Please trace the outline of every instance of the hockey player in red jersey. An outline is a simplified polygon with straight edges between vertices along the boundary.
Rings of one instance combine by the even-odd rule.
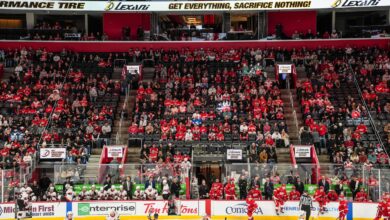
[[[220,179],[216,179],[214,183],[212,183],[212,188],[216,187],[217,188],[222,191],[223,189],[223,184],[218,180]]]
[[[327,195],[329,201],[335,202],[339,200],[339,197],[335,190],[330,190],[328,194]]]
[[[254,186],[248,193],[248,197],[251,196],[249,197],[253,198],[253,200],[258,201],[262,200],[262,195],[258,185]]]
[[[234,180],[232,177],[229,182],[229,183],[226,184],[224,188],[225,195],[225,199],[228,200],[234,200],[236,199],[236,195],[235,188]]]
[[[301,196],[299,192],[299,191],[296,190],[295,186],[292,186],[292,189],[290,193],[289,194],[289,200],[293,201],[297,201],[300,200],[300,196]]]
[[[214,186],[214,183],[209,193],[209,195],[210,199],[215,200],[223,199],[222,198],[222,191],[219,186],[220,185],[215,184]]]
[[[386,193],[382,196],[382,200],[379,202],[376,217],[375,216],[374,220],[378,220],[382,218],[381,217],[388,220],[389,218],[389,214],[390,214],[388,210],[389,208],[390,203],[389,200],[389,195],[390,194]]]
[[[364,188],[361,188],[359,192],[357,192],[355,197],[355,201],[360,202],[366,202],[368,201],[368,197],[367,193],[366,193]]]
[[[322,186],[320,186],[320,188],[316,190],[315,194],[314,195],[314,199],[319,203],[320,213],[323,214],[325,210],[325,208],[327,201],[327,196],[324,190],[324,187]]]
[[[247,210],[248,220],[253,220],[253,214],[256,210],[258,206],[255,200],[249,195],[246,200],[247,206]]]
[[[345,220],[348,213],[348,202],[345,198],[343,194],[340,194],[339,199],[339,208],[338,206],[339,211],[339,215],[338,219],[341,220]]]
[[[288,197],[285,187],[285,184],[282,185],[282,186],[274,190],[274,194],[273,197],[275,204],[276,212],[278,216],[280,213],[284,213],[283,208],[284,204]]]
[[[384,220],[390,220],[390,194],[388,193],[386,193],[386,197],[385,202],[383,208],[383,212],[382,216]]]

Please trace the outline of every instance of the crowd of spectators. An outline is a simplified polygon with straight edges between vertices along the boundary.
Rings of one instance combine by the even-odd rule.
[[[53,53],[44,49],[35,50],[23,48],[19,50],[6,51],[6,66],[15,68],[8,81],[2,81],[1,92],[2,105],[1,112],[2,155],[4,168],[16,167],[25,160],[31,160],[28,156],[34,154],[38,148],[55,147],[65,147],[68,151],[66,162],[86,163],[93,145],[99,145],[101,139],[110,138],[113,118],[121,90],[119,82],[110,79],[109,67],[100,65],[102,60],[97,57],[88,57],[63,50],[59,53]],[[80,69],[85,69],[89,72],[84,72]]]
[[[86,32],[79,28],[74,24],[70,24],[62,22],[48,22],[44,21],[42,22],[37,22],[33,28],[29,29],[6,29],[2,30],[0,37],[3,39],[31,40],[44,40],[57,41],[61,40],[84,41],[107,41],[109,36],[105,33],[98,32]]]
[[[277,84],[266,77],[266,73],[262,70],[266,63],[265,58],[304,60],[303,65],[307,71],[308,79],[298,82],[297,91],[302,108],[305,126],[300,130],[303,144],[314,144],[319,155],[326,151],[331,161],[343,167],[334,170],[336,177],[349,180],[362,165],[368,170],[375,166],[387,167],[389,157],[379,143],[370,124],[367,110],[363,104],[354,83],[354,77],[349,65],[355,63],[354,56],[361,52],[348,46],[344,49],[320,49],[313,51],[303,49],[288,51],[282,49],[261,51],[257,50],[234,50],[219,52],[215,50],[186,51],[172,52],[170,54],[158,53],[156,75],[153,83],[141,84],[137,93],[136,114],[129,129],[130,135],[145,137],[151,135],[150,144],[142,149],[153,147],[153,155],[165,155],[165,149],[175,148],[170,144],[166,148],[165,143],[173,143],[173,146],[197,143],[204,141],[211,143],[215,140],[224,141],[236,140],[247,143],[251,154],[251,162],[277,162],[277,156],[273,146],[288,146],[288,136],[283,120],[270,125],[268,121],[281,118],[276,118],[272,107],[283,113],[282,103],[276,106],[268,105],[266,110],[262,110],[259,119],[254,107],[258,94],[252,93],[252,88],[261,88],[258,92],[271,98],[271,103],[279,102]],[[220,70],[209,66],[222,61],[226,66],[229,62],[236,64]],[[256,138],[248,139],[252,135],[241,132],[251,125],[256,130],[252,134]],[[387,81],[378,84],[375,88],[387,92]],[[386,97],[381,103],[379,110],[386,111],[387,101]],[[386,67],[388,61],[384,58],[381,62],[381,68]],[[245,87],[245,83],[254,83],[258,83],[253,87]],[[388,74],[385,70],[380,76],[385,79]],[[144,158],[148,157],[150,151],[146,150]],[[271,91],[264,87],[269,82]],[[227,124],[231,130],[223,131]],[[344,176],[340,175],[340,171],[347,171]],[[218,94],[222,103],[218,106]],[[234,114],[226,114],[230,109]],[[235,60],[236,54],[242,54]],[[389,128],[386,123],[383,129]],[[251,95],[245,97],[245,92]],[[213,93],[214,89],[220,93]],[[245,115],[246,111],[252,114]],[[339,97],[340,93],[345,96]],[[232,131],[235,126],[236,132]],[[237,94],[236,98],[232,93]]]
[[[40,22],[36,23],[33,29],[42,30],[59,30],[63,29],[62,24],[61,26],[60,22],[56,22],[51,24],[51,23],[43,21],[44,22]],[[70,29],[70,27],[68,26],[64,29]]]
[[[352,54],[351,62],[350,62],[362,91],[363,98],[366,103],[371,114],[376,121],[376,126],[384,143],[387,153],[390,149],[390,97],[390,76],[389,72],[390,68],[389,53],[385,51],[371,48],[360,51],[359,52],[364,55]]]
[[[325,31],[325,32],[321,34],[320,32],[314,33],[313,32],[311,29],[309,29],[305,32],[296,30],[292,33],[291,38],[291,39],[295,40],[304,39],[334,39],[341,38],[340,33],[335,30],[331,31],[332,32]]]
[[[69,33],[64,30],[60,31],[55,31],[55,33],[48,34],[48,32],[39,33],[41,32],[34,30],[19,38],[22,40],[45,40],[54,41],[69,40],[90,41],[107,41],[109,36],[105,33],[101,34],[100,32],[92,33],[92,32],[88,34],[84,32],[80,33]]]
[[[5,51],[4,56],[7,67],[14,66],[15,70],[8,82],[1,82],[1,112],[0,121],[2,150],[1,155],[3,168],[12,168],[30,160],[38,147],[65,146],[68,150],[67,162],[86,163],[93,144],[98,144],[100,139],[110,137],[116,103],[122,90],[120,82],[112,81],[108,72],[97,70],[111,68],[111,63],[118,58],[124,58],[131,61],[154,60],[156,64],[154,82],[140,82],[137,91],[134,113],[129,130],[129,137],[146,139],[141,151],[141,162],[147,165],[173,164],[173,170],[182,170],[181,164],[190,161],[188,147],[199,143],[228,142],[241,142],[247,145],[251,155],[251,162],[269,163],[277,162],[276,147],[289,147],[289,141],[279,83],[268,77],[264,67],[278,61],[304,57],[304,64],[308,77],[298,82],[297,93],[302,109],[305,126],[300,130],[302,144],[314,144],[318,154],[327,153],[331,161],[344,167],[335,170],[335,176],[327,182],[361,181],[356,171],[362,164],[366,170],[377,165],[388,165],[388,156],[375,137],[371,139],[373,133],[368,116],[368,110],[377,115],[388,147],[389,113],[389,66],[388,52],[373,48],[362,50],[348,47],[344,49],[293,50],[275,49],[262,50],[258,49],[207,49],[155,50],[135,49],[123,54],[108,54],[105,58],[90,54],[75,54],[65,50],[55,53],[42,49],[36,50],[26,49]],[[103,198],[124,199],[131,197],[120,197],[124,189],[114,189],[113,194],[103,192]],[[355,75],[361,87],[363,97],[369,108],[362,103],[354,81]],[[49,194],[43,193],[41,198],[58,198],[48,185]],[[150,181],[159,181],[164,185],[163,177]],[[72,200],[79,196],[70,193]],[[165,178],[165,184],[169,184],[170,178]],[[254,187],[247,183],[246,190]],[[356,194],[360,187],[352,189]],[[347,94],[339,98],[337,94]],[[184,175],[180,171],[175,175]],[[68,186],[66,190],[73,190]]]
[[[165,149],[170,149],[171,145],[182,146],[204,142],[237,142],[251,144],[251,150],[254,161],[260,161],[259,155],[264,149],[267,153],[266,158],[262,157],[262,162],[277,162],[275,147],[289,147],[289,140],[287,128],[284,120],[283,103],[278,83],[273,79],[269,79],[263,69],[264,58],[267,57],[273,60],[275,51],[247,50],[209,50],[193,50],[183,49],[178,51],[152,51],[156,63],[154,81],[149,83],[141,83],[137,91],[134,117],[129,128],[130,137],[146,138],[151,143],[143,148],[157,148],[153,153],[152,160],[156,160],[159,154],[165,155]],[[144,157],[150,157],[150,149]]]
[[[339,164],[344,164],[345,169],[355,170],[354,166],[358,164],[363,164],[369,168],[378,164],[384,166],[388,165],[388,155],[380,145],[378,140],[375,136],[369,120],[368,112],[360,97],[354,82],[354,74],[350,69],[349,65],[355,63],[354,56],[360,57],[360,52],[350,47],[343,49],[335,50],[318,50],[305,65],[308,75],[308,79],[300,81],[297,91],[301,106],[304,119],[304,126],[300,130],[302,142],[306,144],[314,144],[319,155],[325,150],[329,156],[331,162]]]

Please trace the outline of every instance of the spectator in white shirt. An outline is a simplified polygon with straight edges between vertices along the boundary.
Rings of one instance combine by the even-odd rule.
[[[271,137],[272,137],[272,139],[276,140],[281,139],[281,133],[280,135],[279,131],[274,131]]]
[[[102,127],[102,134],[105,135],[109,135],[111,132],[111,126],[107,121]]]
[[[31,157],[30,153],[28,153],[23,157],[23,161],[26,163],[28,163],[32,161],[32,157]]]
[[[194,112],[196,113],[193,113],[192,117],[193,119],[197,119],[200,118],[200,115],[198,111]]]
[[[209,96],[214,95],[215,95],[216,91],[215,87],[213,86],[211,86],[208,90],[208,95],[211,95]]]
[[[240,125],[240,133],[247,133],[248,131],[248,125],[247,127],[246,123],[244,123]]]
[[[192,141],[193,139],[193,135],[190,129],[188,129],[185,135],[185,141]]]
[[[18,64],[15,68],[15,72],[17,75],[24,70],[23,69],[23,68],[21,64]]]
[[[52,94],[48,97],[48,100],[53,101],[57,101],[61,98],[58,90],[56,89],[55,89]]]
[[[96,102],[97,96],[98,96],[96,87],[94,86],[89,90],[89,94],[90,96],[91,102]]]
[[[90,122],[86,128],[86,133],[89,134],[93,133],[94,132],[94,128]]]

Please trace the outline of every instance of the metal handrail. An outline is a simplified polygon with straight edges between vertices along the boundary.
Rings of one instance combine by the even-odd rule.
[[[293,100],[291,91],[289,91],[290,95],[290,101],[292,109],[294,109],[292,113],[293,114],[294,122],[298,133],[298,137],[297,135],[299,142],[301,141],[299,133],[299,125],[298,123],[296,111],[294,107],[294,102]]]
[[[299,127],[297,117],[296,112],[297,111],[293,110],[293,114],[294,120],[298,134],[298,136],[297,136],[300,143],[301,139],[301,138],[299,134]]]
[[[289,96],[290,100],[291,108],[294,109],[294,104],[291,91],[289,89]]]
[[[374,130],[374,132],[380,145],[382,149],[386,154],[388,157],[389,155],[386,149],[377,129],[374,121],[367,104],[364,99],[361,91],[360,86],[353,71],[351,64],[349,64],[350,72],[351,70],[353,74],[352,74],[355,86],[356,87],[363,104],[368,114],[369,121]]]
[[[124,118],[124,112],[126,109],[129,97],[131,87],[131,83],[129,83],[125,92],[125,99],[123,105],[121,109],[121,114],[119,124],[119,128],[118,130],[115,138],[116,144],[120,144],[121,136],[121,131]]]

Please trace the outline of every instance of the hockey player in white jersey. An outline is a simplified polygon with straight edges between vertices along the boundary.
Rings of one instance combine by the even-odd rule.
[[[163,187],[162,185],[162,196],[164,200],[168,200],[170,195],[170,188],[168,183],[167,180],[164,179],[162,183]]]
[[[98,200],[106,200],[108,198],[108,194],[104,189],[103,187],[100,187],[100,191],[98,193]]]
[[[96,186],[94,185],[92,185],[90,190],[87,193],[87,198],[85,199],[90,200],[98,200],[99,198],[99,192],[100,191],[96,190]]]
[[[75,196],[75,191],[74,193],[73,188],[72,186],[68,186],[68,188],[66,192],[65,197],[66,201],[70,202],[73,201],[73,200]]]
[[[148,200],[156,200],[157,194],[157,192],[150,184],[145,192],[146,198]]]
[[[69,211],[68,211],[66,215],[65,220],[73,220],[73,212]]]
[[[120,190],[118,192],[118,200],[125,200],[129,199],[127,197],[127,192],[124,188],[122,184],[120,187]]]
[[[20,193],[26,192],[29,196],[32,192],[31,186],[30,188],[27,184],[26,184],[24,184],[20,189]]]
[[[87,190],[85,189],[87,189],[85,185],[84,187],[83,185],[82,190],[77,196],[77,200],[79,201],[88,200],[89,194]]]
[[[117,189],[116,191],[115,186],[111,186],[111,187],[107,192],[108,196],[108,200],[118,200],[118,194],[119,196]]]
[[[27,195],[28,200],[35,200],[35,202],[37,198],[32,190],[32,188],[26,184],[25,184],[20,188],[20,192],[22,196],[24,196],[25,199]]]
[[[143,190],[141,190],[140,186],[137,186],[135,191],[133,197],[135,200],[144,200],[145,198],[145,194]]]
[[[51,186],[48,191],[47,191],[45,196],[47,201],[57,201],[58,197],[57,199],[57,194],[54,190],[54,188],[55,187]]]
[[[119,215],[115,210],[111,210],[109,214],[106,218],[106,220],[119,220]]]

